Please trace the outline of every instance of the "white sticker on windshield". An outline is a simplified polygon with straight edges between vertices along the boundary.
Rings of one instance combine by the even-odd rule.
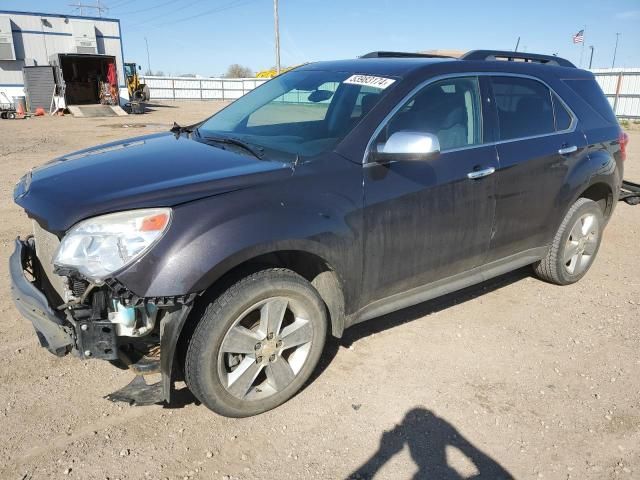
[[[368,86],[381,89],[385,89],[391,85],[396,81],[388,78],[373,76],[356,74],[346,79],[343,83],[348,84]]]

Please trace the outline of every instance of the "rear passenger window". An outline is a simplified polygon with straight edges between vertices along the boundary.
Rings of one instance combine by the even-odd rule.
[[[554,114],[550,91],[546,86],[539,82],[531,79],[515,77],[492,77],[493,90],[499,117],[500,139],[505,140],[521,138],[551,133],[555,132]]]
[[[562,131],[566,130],[570,128],[572,122],[572,118],[570,114],[557,96],[558,95],[553,94],[553,98],[555,117],[555,125],[557,131]]]

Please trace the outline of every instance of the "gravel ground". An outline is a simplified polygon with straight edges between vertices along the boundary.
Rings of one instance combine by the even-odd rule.
[[[39,347],[34,333],[11,304],[6,267],[0,277],[0,422],[0,479],[80,478],[85,479],[238,479],[361,478],[392,479],[415,478],[493,478],[509,474],[516,478],[591,479],[640,478],[640,368],[638,319],[640,315],[640,208],[619,204],[593,268],[579,284],[562,288],[538,281],[524,269],[467,290],[353,327],[341,341],[331,341],[315,379],[298,396],[275,410],[254,418],[239,420],[221,418],[196,403],[184,388],[172,406],[134,407],[111,403],[101,397],[127,384],[132,376],[104,362],[55,357]],[[220,107],[219,103],[158,104],[148,115],[106,119],[38,118],[22,121],[0,121],[0,160],[3,172],[0,190],[0,262],[6,266],[16,235],[29,233],[30,221],[12,202],[13,185],[26,170],[55,156],[101,142],[166,129],[173,120],[189,124]],[[626,178],[640,180],[640,131],[632,131]]]

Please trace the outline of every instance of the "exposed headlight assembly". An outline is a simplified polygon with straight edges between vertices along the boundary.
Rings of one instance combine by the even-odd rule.
[[[99,283],[111,274],[132,263],[150,249],[163,235],[169,226],[171,218],[171,208],[155,208],[126,211],[99,216],[80,222],[69,230],[54,255],[54,265],[58,267],[73,268],[93,282]]]

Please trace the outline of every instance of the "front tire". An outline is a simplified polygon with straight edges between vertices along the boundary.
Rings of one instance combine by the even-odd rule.
[[[316,366],[323,350],[327,328],[327,317],[325,304],[311,284],[298,274],[286,269],[267,269],[248,276],[233,285],[207,306],[191,338],[185,360],[185,380],[192,393],[210,409],[224,416],[243,417],[255,415],[277,407],[295,395],[308,379]]]
[[[585,198],[580,198],[574,203],[565,216],[558,230],[547,255],[540,261],[533,265],[535,272],[539,278],[560,285],[568,285],[576,282],[584,276],[592,265],[600,246],[605,221],[602,212],[597,203]]]

